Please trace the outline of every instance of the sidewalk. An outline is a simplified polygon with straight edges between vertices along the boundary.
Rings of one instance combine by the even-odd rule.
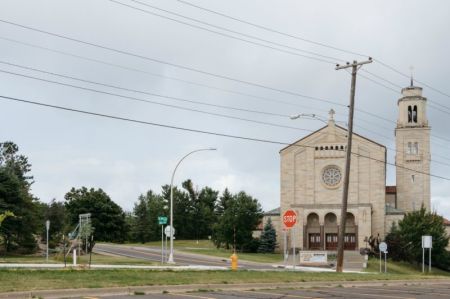
[[[71,298],[87,296],[93,296],[132,295],[136,292],[148,294],[160,294],[164,292],[177,293],[196,291],[200,289],[215,290],[233,290],[237,291],[248,290],[287,288],[335,287],[338,286],[342,287],[371,286],[393,286],[416,285],[429,285],[446,283],[450,283],[450,279],[426,279],[422,280],[382,280],[369,282],[367,281],[356,281],[348,282],[344,281],[326,282],[313,282],[275,283],[261,283],[229,284],[202,284],[180,285],[139,286],[125,287],[82,289],[41,290],[18,292],[0,293],[0,298],[8,298],[13,299],[39,297],[47,299],[60,298]]]

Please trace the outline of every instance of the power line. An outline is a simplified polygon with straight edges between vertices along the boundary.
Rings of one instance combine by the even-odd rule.
[[[126,91],[131,92],[139,93],[152,96],[165,98],[179,101],[192,103],[221,108],[240,111],[253,113],[274,116],[278,116],[286,119],[290,117],[290,115],[286,115],[273,113],[269,112],[245,109],[229,106],[217,105],[198,101],[190,100],[182,98],[163,95],[148,92],[134,89],[126,88],[115,85],[106,84],[90,80],[80,78],[43,70],[31,67],[25,66],[3,61],[0,60],[0,63],[11,66],[42,73],[82,82]],[[386,139],[390,141],[391,138],[379,133],[364,127],[358,125],[358,127],[366,131],[371,132]],[[386,148],[394,152],[400,152],[396,150],[388,147],[387,147]],[[450,166],[450,164],[446,164],[445,162],[439,162],[441,164],[448,166]],[[46,80],[45,82],[56,83],[53,81]],[[31,79],[35,79],[37,78],[31,77],[26,77]],[[434,162],[438,162],[433,160],[429,159],[429,161]],[[154,101],[149,103],[154,104]],[[311,132],[313,130],[308,130]],[[321,121],[325,122],[324,120]]]
[[[296,35],[290,34],[261,25],[250,22],[216,11],[194,4],[190,2],[181,0],[176,0],[179,2],[196,8],[205,11],[239,22],[261,29],[288,37],[300,40],[309,43],[332,49],[342,52],[356,55],[368,57],[369,56],[355,52],[332,46],[328,44],[306,39],[302,37]],[[373,59],[378,63],[388,69],[406,78],[410,78],[410,76],[400,71],[394,67],[378,59]],[[415,79],[415,81],[432,90],[446,97],[450,97],[450,94],[442,91],[422,81]],[[368,73],[379,79],[387,82],[394,85],[394,86],[398,87],[400,86],[382,77],[372,73],[368,71],[365,72]],[[435,102],[435,104],[444,108],[450,110],[450,107],[443,105],[439,103]],[[141,3],[140,1],[130,0],[134,2]],[[146,5],[154,8],[156,8],[152,6]]]
[[[90,88],[69,84],[51,80],[40,78],[8,71],[0,69],[0,72],[12,75],[40,81],[54,84],[69,87],[87,91],[102,94],[108,95],[125,99],[135,101],[148,103],[166,107],[171,108],[193,112],[209,115],[249,122],[266,125],[268,126],[284,128],[296,130],[309,132],[313,132],[313,130],[303,129],[301,128],[283,125],[267,122],[250,119],[217,113],[211,112],[195,109],[163,103],[155,101],[146,100],[134,97],[122,95]]]
[[[99,113],[71,108],[39,102],[27,100],[15,97],[4,96],[0,95],[1,99],[12,101],[25,103],[40,106],[56,109],[79,113],[89,115],[135,123],[160,127],[168,128],[172,129],[204,134],[230,138],[251,141],[281,145],[286,145],[308,148],[315,148],[314,146],[302,145],[265,139],[249,137],[220,133],[211,131],[201,130],[169,125],[158,123],[145,121]],[[450,178],[445,177],[412,169],[399,165],[360,154],[352,152],[351,154],[360,157],[382,163],[386,165],[394,166],[421,174],[428,175],[428,176],[450,181]]]
[[[33,71],[64,78],[97,85],[116,89],[131,92],[143,94],[148,95],[153,97],[157,97],[164,98],[177,101],[185,102],[207,106],[225,109],[236,111],[246,112],[265,115],[282,117],[286,119],[290,117],[290,115],[271,112],[236,107],[224,105],[213,104],[211,103],[171,96],[154,93],[151,92],[127,88],[115,85],[107,84],[90,80],[83,79],[78,77],[70,76],[58,73],[48,71],[31,67],[8,62],[0,60],[0,63],[3,64],[19,68]]]
[[[263,44],[251,41],[221,32],[220,32],[196,25],[166,16],[158,14],[148,10],[140,8],[114,0],[106,0],[114,3],[148,14],[162,18],[184,25],[233,39],[274,50],[293,55],[325,63],[334,64],[338,61],[344,61],[343,59],[337,58],[306,50],[282,44],[247,34],[216,25],[193,18],[189,17],[164,9],[136,0],[128,0],[137,3],[141,5],[173,15],[187,20],[192,21],[215,28],[252,39],[282,47],[304,53],[317,56],[322,58],[314,57],[296,53],[277,48]],[[332,58],[332,61],[328,60]]]
[[[326,102],[335,105],[346,107],[346,105],[329,100],[310,96],[291,91],[281,89],[257,83],[234,78],[224,75],[214,73],[195,68],[161,60],[138,54],[94,43],[51,32],[28,26],[0,19],[1,22],[14,26],[44,34],[79,43],[125,55],[170,66],[202,74],[235,82],[268,90],[317,101]]]
[[[38,45],[4,37],[0,37],[0,39],[10,42],[38,49],[87,61],[101,64],[130,71],[141,73],[148,75],[159,77],[184,83],[229,93],[257,99],[301,108],[312,109],[312,107],[289,102],[276,99],[259,96],[252,94],[240,92],[228,89],[221,88],[205,84],[182,79],[150,72],[144,70],[108,62],[101,60],[75,54]],[[375,118],[381,119],[394,124],[396,123],[391,120],[370,112],[358,110]],[[358,121],[362,121],[373,125],[373,123],[363,118],[358,118]],[[438,138],[446,142],[450,142],[450,140],[434,135],[432,137]],[[368,129],[358,125],[362,129],[369,131]],[[381,125],[375,124],[379,127]],[[327,112],[324,109],[323,112]]]
[[[230,19],[261,29],[274,33],[276,33],[288,37],[303,41],[309,43],[324,47],[335,50],[345,53],[359,56],[368,57],[368,55],[358,53],[333,46],[323,43],[315,41],[296,35],[290,34],[274,29],[261,25],[254,23],[241,19],[219,12],[185,1],[177,0],[179,2],[208,12]]]
[[[183,79],[176,77],[159,74],[140,69],[118,64],[112,63],[102,60],[92,58],[46,47],[0,36],[0,39],[10,42],[54,53],[71,57],[78,59],[96,63],[143,74],[147,75],[171,80],[187,84],[218,91],[233,94],[265,101],[270,102],[277,103],[294,107],[309,109],[312,109],[312,107],[277,99],[260,96],[253,94],[238,91],[219,87],[206,84]],[[357,118],[357,120],[373,125],[374,125],[375,123],[363,118]],[[385,118],[381,118],[375,114],[369,114],[373,117],[390,122],[392,121]],[[314,107],[314,109],[327,113],[329,110],[319,109]],[[375,124],[379,127],[380,127],[380,123]],[[364,113],[364,111],[359,111]],[[384,127],[382,128],[389,129]]]
[[[196,100],[191,100],[183,98],[170,96],[139,90],[129,88],[125,88],[120,86],[108,84],[103,83],[95,81],[83,79],[78,77],[70,76],[58,73],[48,71],[27,66],[17,64],[0,60],[0,63],[11,66],[50,75],[78,81],[82,82],[125,91],[143,94],[151,96],[164,98],[178,101],[191,103],[214,107],[232,110],[272,116],[276,116],[287,119],[292,115],[274,113],[265,111],[246,109],[231,106],[219,105],[203,102]],[[390,138],[384,135],[359,125],[357,127],[390,140]],[[326,123],[326,121],[322,120],[321,121]],[[49,83],[54,83],[53,81]]]

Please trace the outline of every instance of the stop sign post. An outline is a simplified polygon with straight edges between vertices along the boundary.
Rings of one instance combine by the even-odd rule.
[[[293,210],[287,210],[283,215],[283,223],[286,230],[288,230],[292,229],[291,232],[291,245],[293,249],[293,270],[295,270],[296,262],[296,255],[295,250],[296,252],[295,245],[295,229],[294,227],[297,222],[297,215],[295,211]],[[286,233],[285,235],[285,239],[287,237]],[[287,241],[285,241],[286,246],[287,245]],[[287,249],[285,246],[285,250]]]

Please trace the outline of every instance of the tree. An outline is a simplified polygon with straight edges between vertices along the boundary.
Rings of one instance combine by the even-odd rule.
[[[167,211],[164,199],[159,195],[150,190],[149,190],[146,195],[140,195],[133,211],[134,216],[131,227],[132,236],[133,240],[143,243],[150,241],[159,240],[161,228],[158,222],[158,216],[162,216],[167,215]]]
[[[269,218],[263,229],[263,231],[260,238],[260,244],[259,242],[258,252],[263,253],[273,253],[275,249],[276,245],[276,232],[272,224],[271,218],[269,216]]]
[[[37,206],[38,200],[32,196],[29,189],[32,183],[32,177],[28,174],[31,170],[31,165],[28,161],[27,157],[20,155],[18,146],[12,142],[0,143],[0,215],[8,211],[12,212],[16,217],[11,217],[4,219],[0,231],[6,250],[11,251],[17,249],[21,251],[30,252],[34,251],[37,247],[34,235],[37,231]]]
[[[443,218],[435,213],[428,212],[423,205],[420,210],[414,211],[406,214],[404,218],[398,222],[398,226],[394,224],[391,229],[390,233],[386,237],[386,241],[390,249],[389,252],[391,257],[396,260],[403,260],[412,263],[421,263],[422,257],[421,238],[424,234],[432,236],[433,242],[433,249],[432,249],[434,260],[439,262],[434,265],[444,267],[450,267],[450,259],[445,249],[449,241],[449,236],[447,236],[444,225]]]
[[[28,174],[31,170],[31,165],[28,161],[28,159],[26,156],[18,154],[19,148],[15,143],[9,141],[0,143],[0,167],[3,167],[15,175],[19,180],[22,184],[28,188],[31,186],[33,178],[32,176]]]
[[[53,248],[58,245],[58,244],[62,239],[62,235],[64,234],[67,224],[67,216],[66,207],[64,206],[64,202],[56,201],[54,198],[45,208],[44,212],[44,216],[45,220],[50,220],[49,241],[49,246]],[[43,229],[43,234],[45,231]]]
[[[236,249],[243,251],[254,249],[256,252],[255,243],[252,235],[262,217],[262,210],[260,205],[257,200],[242,191],[230,198],[228,193],[226,194],[227,198],[221,197],[223,211],[213,229],[213,240],[217,247],[225,246],[225,248],[229,248],[231,244],[235,243]]]
[[[0,214],[0,227],[2,223],[7,217],[14,217],[14,214],[13,213],[9,211],[5,211],[5,212]]]
[[[99,241],[124,242],[127,234],[127,227],[125,221],[125,215],[121,207],[114,203],[106,193],[101,189],[97,189],[92,188],[88,190],[85,186],[79,189],[72,188],[65,196],[65,206],[69,215],[69,221],[73,228],[76,226],[79,220],[79,214],[91,213],[91,220],[96,242]]]

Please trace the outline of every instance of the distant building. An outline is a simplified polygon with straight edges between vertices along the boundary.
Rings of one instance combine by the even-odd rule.
[[[390,229],[392,223],[402,219],[405,213],[418,209],[423,205],[430,210],[430,162],[430,129],[426,113],[427,99],[422,96],[422,88],[411,85],[402,89],[402,96],[398,101],[398,119],[395,131],[396,149],[396,186],[386,186],[386,147],[354,132],[353,138],[348,207],[345,237],[345,250],[357,250],[365,245],[365,239],[371,236],[383,238]],[[336,250],[338,229],[340,225],[341,206],[343,190],[342,186],[345,166],[345,158],[348,130],[334,122],[334,110],[331,110],[328,124],[322,128],[284,148],[280,152],[281,163],[280,208],[277,215],[272,211],[271,220],[276,224],[278,242],[281,246],[282,226],[280,215],[289,209],[295,210],[299,220],[295,233],[296,247],[308,250]]]

